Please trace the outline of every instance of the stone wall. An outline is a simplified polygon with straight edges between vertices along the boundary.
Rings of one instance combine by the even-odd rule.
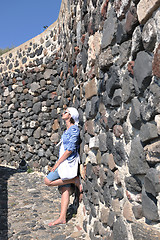
[[[63,0],[58,20],[43,33],[0,57],[0,131],[1,135],[0,142],[0,163],[8,164],[22,167],[27,161],[29,168],[47,172],[48,166],[52,165],[57,158],[58,150],[55,145],[59,140],[64,129],[64,125],[61,119],[61,114],[66,106],[75,106],[80,112],[81,146],[81,171],[84,193],[83,203],[80,207],[82,224],[90,239],[125,240],[139,239],[158,240],[160,236],[159,226],[160,214],[160,105],[160,0],[77,0],[72,1]]]

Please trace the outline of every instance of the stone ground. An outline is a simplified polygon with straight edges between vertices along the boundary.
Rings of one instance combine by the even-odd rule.
[[[57,188],[58,187],[47,187],[44,183],[44,174],[36,172],[32,173],[29,173],[9,167],[0,166],[0,240],[42,240],[40,239],[47,240],[64,240],[66,239],[71,240],[76,239],[78,240],[83,239],[87,239],[83,231],[78,224],[76,217],[76,212],[77,210],[73,200],[70,204],[67,214],[67,224],[59,226],[52,227],[48,227],[47,223],[55,219],[59,216],[60,208],[60,200],[61,196]]]

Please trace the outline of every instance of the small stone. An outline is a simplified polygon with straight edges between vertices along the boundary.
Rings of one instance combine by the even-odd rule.
[[[149,122],[147,123],[142,125],[140,129],[140,138],[142,142],[144,142],[155,138],[158,137],[158,134],[156,125],[153,123],[149,123]]]
[[[119,138],[120,137],[121,137],[123,133],[123,129],[122,126],[118,125],[115,125],[113,128],[113,132],[115,136]]]
[[[86,99],[90,99],[92,96],[97,95],[97,89],[96,80],[94,79],[86,83],[85,88],[85,95]]]
[[[108,222],[109,215],[110,211],[109,208],[104,208],[104,206],[101,210],[101,215],[100,219],[102,223],[107,224]]]
[[[134,217],[132,209],[132,204],[128,201],[126,201],[123,207],[123,215],[126,220],[132,222],[134,221]]]

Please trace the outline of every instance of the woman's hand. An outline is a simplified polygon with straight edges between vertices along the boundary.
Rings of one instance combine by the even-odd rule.
[[[56,163],[51,170],[53,173],[59,165]]]
[[[54,167],[50,170],[54,172],[56,169],[56,167],[57,169],[59,165],[71,155],[72,151],[70,151],[66,150],[60,159],[56,162],[54,166]]]
[[[51,170],[53,172],[56,170],[54,166]]]

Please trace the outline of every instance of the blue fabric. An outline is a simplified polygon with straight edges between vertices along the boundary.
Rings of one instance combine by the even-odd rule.
[[[60,177],[58,173],[58,169],[57,169],[53,172],[52,170],[47,176],[47,177],[50,181],[54,181],[55,180],[60,179]],[[64,184],[66,185],[62,185],[58,187],[65,187],[63,186],[67,187],[71,187],[71,184]]]
[[[72,126],[67,130],[63,133],[62,138],[65,152],[66,150],[71,151],[72,151],[71,155],[66,159],[71,160],[76,157],[79,147],[79,136],[80,132],[79,128],[75,125]]]

